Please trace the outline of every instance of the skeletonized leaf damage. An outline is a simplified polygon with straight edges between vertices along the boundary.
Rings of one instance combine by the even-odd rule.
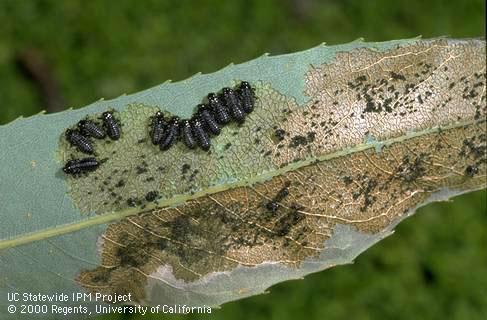
[[[333,62],[311,67],[305,75],[304,93],[310,98],[305,105],[298,105],[293,97],[284,96],[263,80],[256,84],[257,101],[255,110],[241,126],[231,126],[213,140],[211,152],[190,151],[178,146],[163,153],[142,140],[147,137],[147,119],[155,110],[147,106],[132,106],[120,113],[124,127],[120,145],[108,144],[99,148],[101,156],[108,158],[97,174],[78,179],[70,179],[71,193],[82,212],[124,210],[135,204],[134,212],[141,212],[110,225],[103,237],[100,267],[81,272],[77,281],[88,290],[109,293],[131,292],[140,301],[148,299],[146,291],[148,277],[160,279],[159,286],[166,286],[160,268],[170,268],[173,277],[188,282],[197,281],[215,272],[228,271],[240,266],[257,267],[267,261],[298,268],[305,261],[316,259],[326,250],[325,241],[333,237],[336,224],[349,225],[364,233],[377,233],[402,218],[412,209],[423,203],[434,193],[447,188],[458,192],[485,187],[487,138],[485,133],[486,93],[485,43],[481,41],[422,41],[380,53],[364,48],[338,54]],[[285,280],[274,274],[276,282]],[[61,154],[67,155],[63,144]]]

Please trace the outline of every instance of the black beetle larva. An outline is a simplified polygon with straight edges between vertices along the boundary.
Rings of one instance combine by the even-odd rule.
[[[88,157],[86,158],[70,160],[66,163],[63,169],[63,170],[66,174],[70,174],[75,175],[80,174],[84,172],[91,171],[95,170],[98,166],[99,164],[95,157]]]
[[[103,123],[106,131],[109,137],[113,140],[118,140],[120,137],[120,127],[118,122],[113,115],[113,111],[107,111],[102,114]]]
[[[244,112],[248,114],[249,113],[253,111],[255,102],[255,95],[254,90],[248,82],[244,81],[242,81],[237,91],[237,93],[239,97],[242,104],[242,108]]]
[[[159,144],[163,136],[164,131],[166,127],[167,123],[162,112],[158,111],[152,118],[151,131],[151,139],[153,144],[155,145]]]
[[[191,120],[191,124],[192,130],[200,147],[205,151],[209,150],[211,144],[210,139],[201,122],[199,118],[196,117]]]
[[[231,88],[223,88],[222,92],[223,100],[226,106],[229,111],[232,118],[236,121],[240,123],[242,123],[245,119],[245,113],[242,109],[241,101],[239,99],[235,93]]]
[[[78,125],[79,129],[82,134],[86,136],[93,137],[99,139],[104,139],[106,135],[105,131],[94,122],[90,120],[86,119],[78,121]]]
[[[202,123],[207,130],[214,135],[219,135],[221,131],[220,127],[216,121],[208,106],[204,104],[200,104],[197,106],[198,110],[198,115]]]
[[[170,120],[167,126],[159,145],[161,150],[166,150],[170,148],[174,143],[176,143],[179,137],[179,117],[175,116],[173,116]]]
[[[185,144],[188,148],[193,149],[196,145],[196,143],[191,124],[189,120],[183,120],[181,126],[181,133],[183,140]]]
[[[209,105],[212,111],[216,121],[219,124],[225,124],[230,123],[231,119],[227,112],[226,108],[218,96],[214,93],[210,93],[207,97],[208,99]]]
[[[84,153],[91,154],[94,152],[93,146],[88,138],[82,135],[80,131],[76,130],[68,129],[65,134],[66,138],[71,145],[76,146],[78,150]]]

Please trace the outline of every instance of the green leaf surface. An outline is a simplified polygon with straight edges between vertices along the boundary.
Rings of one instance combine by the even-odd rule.
[[[232,65],[212,74],[198,75],[177,83],[166,83],[142,92],[107,101],[101,100],[81,109],[17,120],[0,128],[0,199],[2,203],[0,233],[0,292],[67,293],[79,292],[132,294],[132,302],[153,305],[168,303],[216,306],[229,301],[264,292],[271,285],[352,261],[358,254],[389,234],[398,223],[424,204],[485,187],[486,161],[485,117],[486,113],[485,40],[410,39],[380,43],[355,42],[329,47],[322,45],[306,51],[274,57],[266,55],[244,64]],[[147,142],[149,118],[157,108],[181,117],[189,117],[207,93],[238,84],[243,79],[255,85],[257,98],[256,109],[241,126],[229,125],[220,136],[212,138],[212,151],[188,150],[181,143],[164,153]],[[63,140],[64,131],[86,116],[95,118],[112,107],[123,124],[121,140],[110,143],[96,141],[97,158],[106,160],[95,173],[79,178],[67,177],[60,169],[68,158],[81,156]],[[150,191],[158,195],[156,201],[145,200]],[[136,198],[139,204],[134,208],[127,203]],[[101,301],[85,301],[90,308]],[[6,308],[7,301],[0,301],[0,308]]]

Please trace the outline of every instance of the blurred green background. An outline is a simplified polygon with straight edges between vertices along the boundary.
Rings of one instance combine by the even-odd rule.
[[[326,41],[330,45],[348,42],[360,37],[372,42],[418,36],[485,37],[485,2],[480,0],[446,1],[439,0],[419,1],[370,0],[366,1],[335,0],[229,1],[34,1],[0,0],[0,124],[4,124],[22,115],[28,116],[44,110],[53,111],[68,107],[81,107],[103,97],[108,99],[154,86],[168,79],[182,80],[198,72],[210,73],[232,63],[244,62],[268,52],[274,55],[302,50]],[[305,280],[288,282],[271,287],[269,294],[229,303],[209,316],[150,316],[143,319],[451,319],[487,319],[487,226],[486,191],[482,191],[455,198],[453,202],[429,205],[399,226],[395,235],[383,241],[359,257],[354,265],[343,266],[309,276]],[[133,315],[103,316],[97,319],[139,319]]]

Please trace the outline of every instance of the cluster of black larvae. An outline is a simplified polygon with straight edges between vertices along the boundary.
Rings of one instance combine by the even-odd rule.
[[[100,125],[93,121],[86,119],[79,121],[76,129],[67,129],[65,133],[66,140],[80,151],[90,155],[94,154],[94,150],[91,138],[104,139],[108,136],[111,140],[119,140],[121,133],[119,121],[115,118],[112,111],[107,111],[102,114],[101,118],[104,124]],[[98,167],[99,163],[94,156],[85,158],[69,160],[64,166],[63,171],[68,174],[77,175],[89,171],[93,171]]]
[[[163,114],[159,111],[152,117],[151,132],[150,132],[152,143],[159,146],[161,150],[167,150],[173,145],[181,139],[188,148],[193,149],[197,146],[206,151],[209,150],[211,144],[210,135],[219,135],[223,126],[233,121],[241,124],[245,119],[246,115],[253,111],[255,99],[254,91],[248,82],[242,81],[240,85],[235,91],[230,88],[223,88],[220,94],[210,93],[207,97],[208,102],[205,104],[198,104],[196,113],[191,118],[182,120],[176,116],[166,120]]]

